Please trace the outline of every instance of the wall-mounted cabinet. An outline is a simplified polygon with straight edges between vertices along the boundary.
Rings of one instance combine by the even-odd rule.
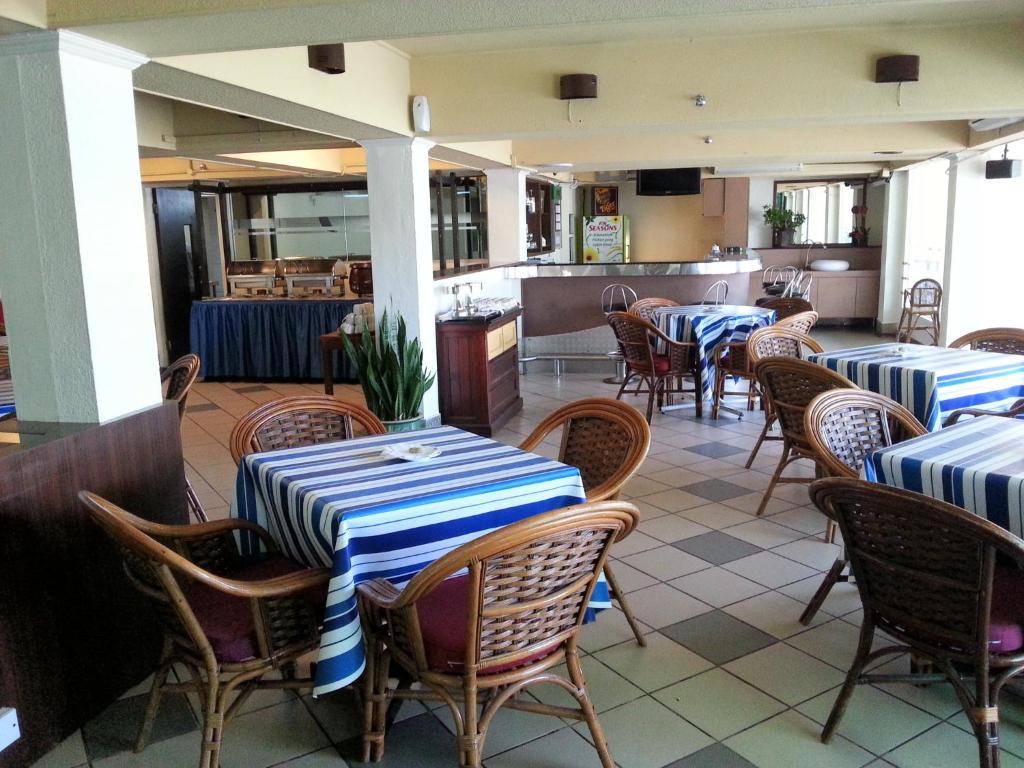
[[[703,213],[704,217],[723,217],[723,242],[719,245],[747,247],[748,241],[749,178],[710,178],[702,180],[702,193]]]
[[[526,179],[526,189],[527,257],[550,253],[558,247],[555,241],[556,226],[555,221],[555,213],[556,203],[553,199],[556,186],[548,182],[532,179]]]

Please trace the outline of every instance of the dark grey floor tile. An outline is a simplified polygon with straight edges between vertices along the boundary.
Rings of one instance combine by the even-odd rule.
[[[673,762],[663,768],[756,768],[753,764],[723,744],[718,743],[709,746],[684,758]]]
[[[669,626],[659,630],[664,635],[717,665],[721,665],[771,645],[776,642],[775,638],[719,610],[715,610]]]
[[[118,700],[81,729],[87,755],[92,762],[133,748],[143,719],[148,698],[147,694]],[[148,743],[154,743],[197,730],[199,726],[184,695],[176,694],[166,694],[162,698]]]
[[[362,755],[362,739],[359,735],[338,744],[339,751],[344,759],[352,766],[363,765],[372,765],[376,768],[449,768],[459,763],[455,736],[450,733],[433,714],[426,713],[395,724],[386,735],[384,757],[380,762],[373,764],[360,762]]]
[[[261,392],[269,391],[269,387],[262,385],[248,385],[250,386],[241,387],[234,389],[234,392],[242,394]]]
[[[719,479],[710,479],[681,487],[681,489],[687,492],[715,502],[722,501],[751,493],[751,489]]]
[[[304,704],[333,743],[338,743],[362,733],[362,709],[352,691],[340,691],[335,693],[315,698],[307,695],[302,697]]]
[[[681,540],[673,543],[674,547],[716,565],[722,565],[761,552],[762,548],[719,531],[713,531],[708,533]]]
[[[710,442],[686,447],[685,450],[712,458],[721,458],[737,454],[746,452],[746,449],[720,442]]]
[[[187,413],[194,413],[218,410],[222,410],[216,404],[212,403],[199,403],[201,404],[189,405],[185,408]]]

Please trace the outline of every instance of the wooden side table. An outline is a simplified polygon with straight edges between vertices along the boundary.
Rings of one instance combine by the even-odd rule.
[[[338,331],[320,335],[324,389],[326,395],[334,395],[333,369],[334,355],[335,351],[344,354],[345,349],[342,336]],[[362,333],[347,334],[351,342],[357,346],[361,343]]]

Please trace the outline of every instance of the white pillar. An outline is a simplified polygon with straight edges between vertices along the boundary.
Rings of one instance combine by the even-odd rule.
[[[526,191],[525,186],[527,171],[519,168],[486,169],[487,185],[487,211],[489,264],[495,266],[525,261],[527,255]]]
[[[396,138],[362,141],[366,151],[368,195],[370,218],[370,243],[373,271],[375,312],[378,320],[385,309],[399,311],[405,319],[410,336],[418,337],[423,349],[425,366],[436,373],[437,367],[428,153],[434,143],[422,138]],[[437,382],[424,396],[423,413],[429,423],[439,416]]]
[[[41,31],[0,37],[0,286],[11,343],[11,356],[18,415],[24,421],[99,423],[160,403],[161,395],[141,196],[131,71],[147,60],[139,54],[68,31]]]
[[[1024,202],[1024,179],[985,179],[986,161],[1002,156],[1000,148],[986,154],[975,154],[969,151],[951,161],[946,229],[946,253],[942,315],[944,344],[974,330],[1001,326],[1021,327],[1024,322],[1024,310],[1021,306],[1020,286],[1024,284],[1024,218],[1020,215]]]
[[[881,273],[877,319],[879,329],[885,332],[894,332],[899,321],[903,305],[904,275],[904,263],[906,255],[909,176],[907,170],[893,172],[886,189],[882,228]]]

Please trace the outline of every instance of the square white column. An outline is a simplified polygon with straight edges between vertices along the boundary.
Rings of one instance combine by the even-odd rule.
[[[487,211],[489,264],[493,266],[517,263],[526,260],[527,254],[526,186],[527,171],[519,168],[485,169],[487,180]]]
[[[401,138],[362,141],[366,151],[368,195],[370,219],[370,244],[373,274],[375,315],[379,320],[384,310],[400,312],[406,321],[409,334],[418,338],[422,346],[425,366],[436,373],[437,364],[428,151],[435,144],[425,138]],[[423,399],[423,414],[429,422],[439,417],[438,391],[436,382]]]
[[[139,54],[67,31],[42,31],[0,37],[0,254],[0,283],[11,346],[11,361],[19,421],[101,423],[154,405],[162,401],[143,215],[131,71],[147,59]]]

